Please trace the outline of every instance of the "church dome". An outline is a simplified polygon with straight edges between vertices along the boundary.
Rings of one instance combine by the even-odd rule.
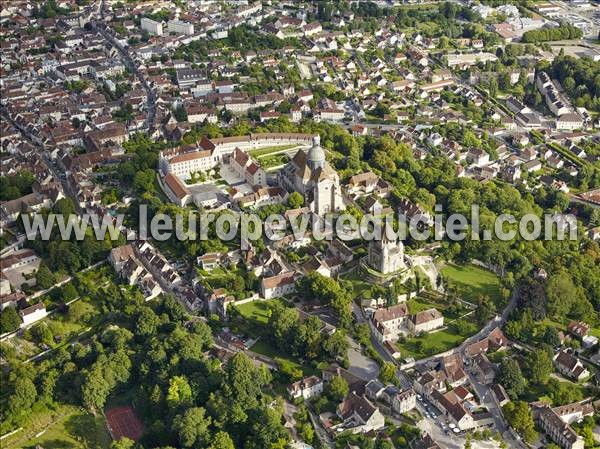
[[[317,135],[313,140],[313,144],[308,153],[307,158],[307,163],[311,170],[313,170],[320,167],[324,167],[325,161],[325,153],[320,144],[320,140]]]

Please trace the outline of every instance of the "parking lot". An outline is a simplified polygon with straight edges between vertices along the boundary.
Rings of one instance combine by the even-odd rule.
[[[418,428],[428,433],[441,447],[451,449],[462,449],[466,441],[466,432],[459,431],[454,424],[449,421],[439,410],[423,397],[417,394],[417,407],[423,418],[418,424]],[[472,448],[481,449],[492,449],[500,447],[499,443],[493,440],[488,441],[471,441]]]

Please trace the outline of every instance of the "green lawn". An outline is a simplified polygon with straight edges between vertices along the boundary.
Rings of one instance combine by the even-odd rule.
[[[2,449],[30,448],[34,449],[37,444],[47,449],[106,449],[110,447],[111,439],[102,417],[95,417],[81,408],[70,406],[60,406],[57,410],[34,413],[27,418],[25,429],[2,441]]]
[[[468,301],[476,301],[479,295],[487,295],[496,305],[500,304],[502,300],[499,277],[493,273],[482,268],[473,265],[461,266],[453,264],[449,264],[444,266],[441,270],[442,275],[448,279],[450,287],[456,292],[457,290],[459,296]]]
[[[289,157],[285,154],[277,154],[273,155],[270,155],[266,157],[260,159],[260,164],[263,169],[267,170],[276,167],[284,165],[289,161]]]
[[[248,303],[236,306],[239,311],[244,318],[251,320],[257,323],[263,324],[267,323],[270,316],[269,304],[273,304],[273,301],[253,301]]]
[[[269,155],[285,151],[298,146],[299,145],[293,144],[295,145],[283,145],[267,147],[249,151],[249,155],[253,158],[259,158],[263,156]]]
[[[368,299],[373,297],[372,291],[374,286],[373,284],[366,281],[360,272],[361,268],[357,268],[351,272],[342,276],[342,279],[350,281],[352,285],[353,291],[355,298],[362,299]]]
[[[417,360],[435,354],[446,351],[457,346],[464,341],[465,337],[446,329],[441,331],[424,335],[425,336],[414,338],[407,338],[404,343],[398,342],[396,345],[400,352],[402,358],[413,357]],[[422,342],[420,349],[418,341]]]
[[[413,314],[426,310],[433,308],[435,308],[442,313],[445,307],[441,304],[427,301],[427,300],[421,297],[415,297],[407,301],[410,313]]]

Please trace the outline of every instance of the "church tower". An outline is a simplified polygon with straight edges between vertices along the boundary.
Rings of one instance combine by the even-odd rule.
[[[396,238],[392,239],[388,238],[385,228],[382,232],[382,239],[375,239],[370,241],[369,246],[368,258],[369,264],[372,268],[384,274],[392,273],[401,270],[406,267],[404,260],[404,247],[402,241]]]
[[[320,137],[316,135],[313,139],[313,144],[308,153],[307,158],[307,164],[311,171],[313,171],[319,168],[323,168],[325,165],[325,153],[320,144]]]

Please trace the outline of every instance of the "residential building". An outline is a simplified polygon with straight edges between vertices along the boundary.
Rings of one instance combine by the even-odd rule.
[[[351,392],[343,402],[338,405],[336,413],[343,422],[334,427],[336,431],[348,430],[353,433],[365,433],[382,429],[385,425],[385,421],[384,416],[376,406],[363,396],[359,396],[355,392]]]
[[[179,20],[170,20],[167,24],[167,29],[169,33],[173,33],[189,35],[194,35],[194,26],[192,23],[186,22]]]
[[[411,332],[416,335],[424,332],[428,332],[443,327],[444,323],[444,317],[436,308],[431,308],[419,312],[411,316],[407,323]]]
[[[39,303],[26,307],[20,310],[19,313],[23,322],[22,321],[21,327],[26,327],[46,317],[47,313],[45,306],[43,302],[39,302]]]
[[[390,307],[377,309],[370,318],[369,323],[374,336],[381,342],[392,341],[396,341],[400,335],[407,333],[406,322],[408,319],[408,307],[404,302]]]
[[[261,281],[260,292],[263,298],[268,299],[276,297],[280,297],[295,291],[296,273],[292,272],[286,272],[279,275],[263,278]]]
[[[399,415],[406,413],[416,408],[416,392],[412,389],[408,389],[399,393],[394,396],[391,403],[393,412]]]
[[[159,36],[163,34],[163,23],[144,17],[140,20],[141,29],[146,31],[151,34]]]
[[[323,391],[323,380],[315,375],[306,377],[298,381],[293,383],[287,387],[288,394],[294,399],[300,398],[301,397],[306,400],[321,394]]]
[[[590,373],[579,359],[565,350],[561,350],[553,358],[557,370],[563,375],[576,381],[580,381],[588,377]]]
[[[572,130],[579,129],[583,128],[583,119],[579,114],[575,113],[567,113],[560,116],[556,119],[556,129],[563,130]]]

